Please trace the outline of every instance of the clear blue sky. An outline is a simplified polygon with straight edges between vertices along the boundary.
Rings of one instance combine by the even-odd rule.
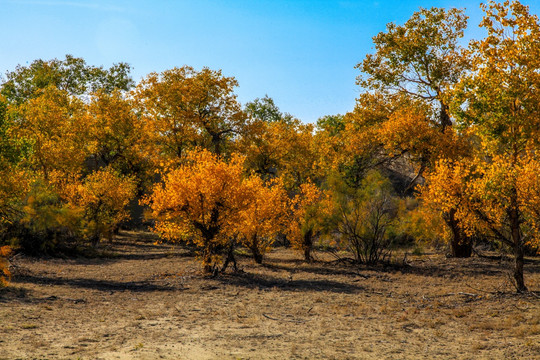
[[[470,18],[468,37],[477,37],[477,26],[482,16],[478,1],[418,0],[407,1],[311,0],[159,0],[151,1],[123,0],[115,1],[95,0],[0,0],[0,32],[2,36],[0,51],[0,74],[14,69],[17,64],[27,64],[36,59],[64,58],[65,53],[84,58],[89,64],[109,66],[116,62],[128,62],[133,68],[133,77],[137,81],[152,71],[158,72],[187,64],[199,69],[205,66],[215,69],[222,69],[225,75],[235,77],[241,85],[235,90],[242,103],[267,94],[274,99],[281,110],[292,114],[306,122],[313,122],[322,115],[350,112],[360,91],[354,81],[359,72],[353,67],[372,51],[371,38],[384,29],[387,22],[403,23],[420,7],[464,7]],[[540,0],[526,0],[522,2],[531,5],[531,11],[537,13],[540,8]]]

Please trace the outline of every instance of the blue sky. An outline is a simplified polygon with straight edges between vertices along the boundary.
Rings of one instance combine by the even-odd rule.
[[[353,67],[372,51],[371,38],[384,29],[387,22],[403,23],[420,7],[452,7],[465,8],[470,17],[468,38],[481,36],[477,26],[482,16],[478,1],[427,1],[289,0],[184,0],[127,1],[53,0],[0,0],[0,31],[3,35],[0,51],[0,74],[12,70],[19,64],[26,64],[36,59],[64,58],[65,53],[84,58],[89,64],[109,66],[116,62],[128,62],[133,68],[133,77],[137,81],[150,72],[158,72],[178,66],[190,65],[200,70],[203,66],[223,70],[224,75],[236,77],[240,85],[236,90],[239,100],[243,103],[267,94],[274,99],[281,110],[292,114],[306,122],[313,122],[322,115],[350,112],[360,90],[354,81],[359,72]],[[540,0],[522,1],[531,6],[531,11],[538,14]]]

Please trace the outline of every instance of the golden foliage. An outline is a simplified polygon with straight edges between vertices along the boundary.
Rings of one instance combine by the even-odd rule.
[[[238,147],[246,156],[246,167],[256,172],[264,178],[281,177],[285,186],[289,189],[296,188],[308,179],[316,177],[319,173],[318,152],[314,140],[312,124],[303,124],[297,120],[292,120],[288,122],[281,121],[269,122],[258,121],[252,124],[248,133],[241,140]]]
[[[266,183],[256,175],[246,176],[244,170],[244,156],[233,154],[228,161],[206,150],[188,152],[186,162],[164,175],[163,184],[155,186],[153,194],[144,201],[151,206],[150,218],[157,220],[154,229],[162,238],[172,241],[192,242],[200,249],[203,264],[207,270],[212,271],[221,263],[223,250],[238,240],[244,245],[252,250],[257,261],[262,261],[262,257],[272,244],[277,233],[281,231],[286,215],[288,198],[280,179]]]
[[[124,94],[116,91],[110,94],[103,92],[96,93],[88,105],[88,112],[90,124],[89,136],[87,140],[92,146],[92,159],[96,166],[101,165],[109,166],[117,170],[122,174],[136,176],[139,182],[147,181],[151,168],[151,162],[159,155],[154,151],[155,146],[150,142],[148,125],[144,119],[135,113],[133,100],[125,98]]]
[[[0,235],[2,232],[2,228],[4,225],[11,224],[19,218],[22,204],[29,190],[29,174],[22,169],[16,166],[0,162],[0,177],[3,181],[0,181]]]
[[[92,173],[82,181],[78,182],[74,181],[68,183],[64,190],[68,202],[68,206],[76,209],[82,215],[81,224],[83,231],[83,237],[90,239],[95,245],[101,238],[106,236],[111,239],[114,231],[122,221],[129,219],[129,214],[126,208],[135,195],[136,187],[133,178],[120,176],[114,171],[110,169],[104,169]]]
[[[8,285],[11,278],[11,274],[9,270],[9,262],[7,258],[10,256],[11,252],[11,248],[8,246],[4,246],[0,247],[0,287],[3,287]]]
[[[255,260],[259,262],[262,261],[262,257],[270,248],[275,241],[277,236],[283,229],[287,219],[288,201],[288,197],[280,178],[266,184],[259,176],[251,176],[243,181],[242,188],[246,192],[247,202],[246,206],[240,210],[239,219],[236,230],[240,236],[242,244],[252,250]]]
[[[233,90],[238,84],[234,78],[222,76],[221,71],[214,71],[207,68],[198,71],[188,66],[165,71],[160,74],[154,73],[149,74],[136,88],[134,94],[144,121],[148,124],[148,134],[159,149],[159,155],[167,161],[177,162],[183,159],[185,152],[196,147],[206,148],[218,154],[227,152],[230,140],[234,135],[242,132],[246,122],[246,117],[237,101]]]
[[[243,175],[243,157],[234,154],[229,162],[224,161],[217,155],[211,153],[207,150],[189,152],[186,156],[186,163],[164,175],[163,184],[158,184],[154,187],[152,195],[144,201],[152,207],[148,216],[156,221],[154,231],[166,240],[192,242],[202,250],[202,256],[203,264],[211,271],[221,260],[219,249],[226,246],[231,236],[234,236],[239,220],[239,210],[245,206],[248,193],[241,188]]]
[[[83,169],[84,160],[90,151],[88,139],[88,119],[84,111],[84,104],[76,98],[70,96],[65,92],[53,87],[49,87],[43,90],[40,96],[22,104],[17,110],[20,120],[18,130],[18,135],[27,139],[32,143],[32,167],[37,171],[42,172],[47,179],[52,171],[57,171],[67,174],[77,174]]]
[[[293,199],[290,206],[290,217],[287,229],[287,234],[293,248],[297,250],[303,251],[306,262],[311,260],[311,252],[314,245],[314,239],[323,229],[324,216],[330,215],[330,199],[326,193],[311,182],[308,182],[300,185],[300,191]]]

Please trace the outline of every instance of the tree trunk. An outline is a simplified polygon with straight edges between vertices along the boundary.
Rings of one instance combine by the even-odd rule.
[[[257,264],[262,264],[263,260],[263,255],[260,251],[258,247],[252,247],[251,251],[252,251],[253,258]]]
[[[472,241],[462,230],[459,226],[459,221],[455,217],[456,209],[452,209],[447,213],[445,214],[444,218],[452,233],[452,237],[450,242],[451,252],[452,257],[459,258],[469,258],[472,254]]]
[[[523,246],[515,246],[514,249],[515,262],[514,273],[514,278],[516,282],[516,288],[518,292],[522,293],[528,290],[524,282],[524,251]]]
[[[232,244],[230,245],[227,253],[227,257],[221,270],[221,272],[225,272],[230,262],[231,263],[232,261],[234,271],[237,271],[237,264],[234,255],[234,243],[230,243]]]
[[[452,126],[452,122],[449,115],[449,106],[444,103],[444,102],[440,101],[440,107],[441,105],[439,116],[441,131],[442,132],[444,133],[446,129],[447,128]]]
[[[263,260],[263,254],[260,249],[257,235],[256,235],[252,237],[252,239],[250,249],[252,253],[253,258],[257,264],[262,264]]]
[[[466,258],[471,257],[472,253],[472,244],[469,238],[462,234],[460,228],[455,230],[460,233],[461,233],[458,237],[454,236],[454,238],[451,244],[452,257],[457,258]],[[454,232],[454,228],[452,231]]]
[[[90,239],[92,246],[92,247],[96,248],[98,245],[100,241],[100,234],[97,232],[93,234]]]
[[[211,242],[211,240],[206,239],[206,245],[202,251],[202,258],[204,266],[204,272],[207,274],[212,274],[213,276],[217,275],[218,268],[215,262],[215,257],[217,254],[215,247]]]
[[[313,230],[311,229],[304,234],[304,237],[302,246],[304,253],[304,258],[306,262],[311,262],[313,259],[311,253],[313,245]]]
[[[514,188],[514,193],[512,194],[510,208],[508,212],[510,222],[512,242],[513,246],[515,260],[514,269],[514,276],[516,288],[519,293],[528,291],[524,281],[524,246],[521,235],[519,214],[519,210],[516,192]]]

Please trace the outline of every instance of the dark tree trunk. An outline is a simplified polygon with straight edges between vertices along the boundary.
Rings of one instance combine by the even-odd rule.
[[[100,241],[100,237],[99,233],[96,233],[92,235],[90,239],[92,245],[95,249],[97,247]]]
[[[514,278],[516,282],[516,288],[518,292],[525,292],[528,290],[524,282],[524,251],[523,246],[515,246],[514,251],[515,261],[514,274]]]
[[[469,258],[472,254],[472,239],[466,235],[463,231],[459,226],[459,220],[455,219],[456,209],[452,209],[443,215],[446,223],[449,227],[452,233],[452,237],[450,243],[451,253],[452,257],[459,258]]]
[[[452,126],[452,122],[449,115],[449,106],[444,103],[440,100],[440,106],[441,106],[440,110],[439,119],[442,133],[443,132],[444,133],[446,129],[447,128]]]
[[[508,212],[510,222],[512,242],[515,260],[514,271],[514,276],[516,288],[518,292],[526,292],[527,288],[524,282],[524,245],[522,239],[520,225],[520,220],[518,203],[517,198],[517,193],[514,188],[514,193],[511,199],[510,208]]]
[[[221,272],[224,272],[227,268],[230,262],[231,264],[232,262],[234,271],[237,271],[237,265],[236,260],[234,256],[234,243],[231,243],[227,252],[227,257],[221,270]]]
[[[263,260],[263,256],[264,256],[260,249],[258,240],[259,240],[257,236],[255,234],[252,239],[250,249],[252,253],[253,258],[257,264],[262,264]]]
[[[204,272],[216,276],[219,271],[217,264],[215,262],[215,258],[224,248],[213,242],[220,229],[219,225],[217,225],[219,216],[219,210],[216,206],[211,212],[210,225],[198,222],[193,222],[193,226],[199,230],[204,240],[203,243],[202,255],[204,267]]]
[[[456,229],[460,236],[455,236],[451,244],[451,249],[452,257],[457,258],[466,258],[471,257],[472,253],[472,243],[466,235],[461,232],[461,229]],[[454,232],[454,228],[452,231]]]
[[[311,229],[304,234],[303,244],[304,258],[306,262],[312,262],[313,259],[311,254],[313,246],[313,230]]]
[[[251,250],[253,255],[253,258],[257,264],[262,264],[263,260],[263,255],[257,247],[253,247]]]

